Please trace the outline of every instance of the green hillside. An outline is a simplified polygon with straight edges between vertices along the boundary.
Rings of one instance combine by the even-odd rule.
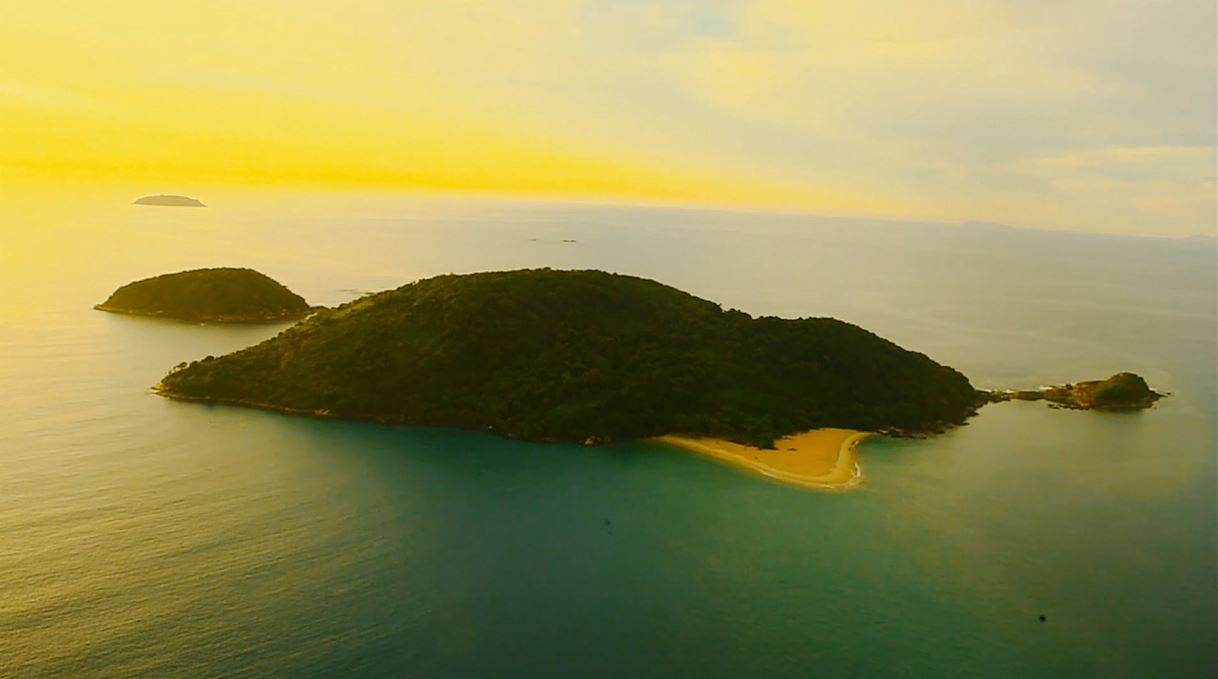
[[[828,318],[800,319],[754,318],[650,280],[595,271],[557,271],[546,269],[444,276],[423,280],[323,311],[257,346],[178,367],[157,386],[166,395],[405,424],[459,427],[536,440],[615,441],[669,433],[706,434],[764,445],[785,434],[825,426],[875,430],[930,431],[972,415],[978,395],[963,375],[851,324]]]
[[[307,314],[311,308],[303,298],[264,274],[245,268],[210,268],[166,274],[130,283],[119,288],[104,302],[94,308],[106,311],[200,321],[245,321],[294,319]]]

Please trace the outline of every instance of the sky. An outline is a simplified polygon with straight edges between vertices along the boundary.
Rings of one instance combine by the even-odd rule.
[[[31,178],[135,182],[167,188],[208,182],[246,186],[366,187],[447,190],[701,204],[938,221],[981,220],[1050,229],[1169,236],[1215,233],[1215,3],[1211,0],[904,0],[891,2],[798,0],[195,0],[0,0],[0,182]]]

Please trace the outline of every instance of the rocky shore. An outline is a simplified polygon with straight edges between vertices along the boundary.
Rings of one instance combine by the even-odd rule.
[[[1105,380],[1097,380],[1046,386],[1030,390],[1003,390],[981,391],[986,402],[1002,402],[1014,400],[1035,401],[1046,401],[1052,407],[1086,410],[1130,411],[1147,408],[1166,395],[1152,390],[1141,376],[1127,371],[1113,375]]]

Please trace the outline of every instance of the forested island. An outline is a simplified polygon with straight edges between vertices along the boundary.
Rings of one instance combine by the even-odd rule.
[[[207,207],[203,202],[195,198],[179,195],[171,195],[162,194],[141,197],[132,203],[136,205],[153,206],[184,207]]]
[[[119,288],[104,302],[93,307],[102,311],[204,322],[236,322],[289,320],[303,317],[313,309],[304,298],[262,273],[246,268],[209,268],[166,274],[130,283]]]
[[[1165,395],[1153,391],[1141,376],[1128,372],[1120,372],[1104,380],[1096,380],[1048,386],[1033,390],[1013,390],[985,392],[989,401],[1000,402],[1014,400],[1047,401],[1051,406],[1074,409],[1088,409],[1122,411],[1148,408]]]
[[[601,272],[542,269],[443,276],[422,280],[320,312],[254,347],[178,366],[156,386],[159,393],[176,398],[241,404],[290,412],[402,424],[466,428],[529,440],[595,442],[621,441],[674,433],[721,438],[767,448],[782,436],[824,427],[909,433],[939,431],[974,414],[980,395],[962,374],[853,325],[830,318],[755,318],[651,280]]]

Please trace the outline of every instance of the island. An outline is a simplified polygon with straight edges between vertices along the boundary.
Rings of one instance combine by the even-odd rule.
[[[141,197],[132,203],[136,205],[151,206],[186,207],[207,207],[204,203],[197,199],[190,197],[179,195],[173,195],[161,194]]]
[[[755,318],[651,280],[603,272],[539,269],[432,277],[319,312],[269,340],[237,352],[180,365],[154,387],[159,394],[175,398],[262,407],[290,413],[475,430],[528,440],[603,443],[676,435],[671,443],[712,439],[750,446],[775,460],[790,452],[783,438],[825,428],[871,431],[932,432],[960,423],[974,413],[980,397],[963,374],[854,325],[831,318]],[[842,441],[825,439],[818,446],[830,445],[835,460]]]
[[[1151,406],[1164,395],[1151,389],[1143,377],[1131,372],[1120,372],[1104,380],[1096,380],[1047,386],[1032,390],[1007,390],[983,392],[986,400],[992,402],[1001,402],[1014,400],[1037,401],[1047,401],[1051,406],[1070,409],[1122,411],[1143,409]]]
[[[101,311],[202,322],[282,321],[301,318],[314,310],[303,298],[264,274],[247,268],[207,268],[160,275],[130,283],[119,288],[104,302],[93,307]]]

